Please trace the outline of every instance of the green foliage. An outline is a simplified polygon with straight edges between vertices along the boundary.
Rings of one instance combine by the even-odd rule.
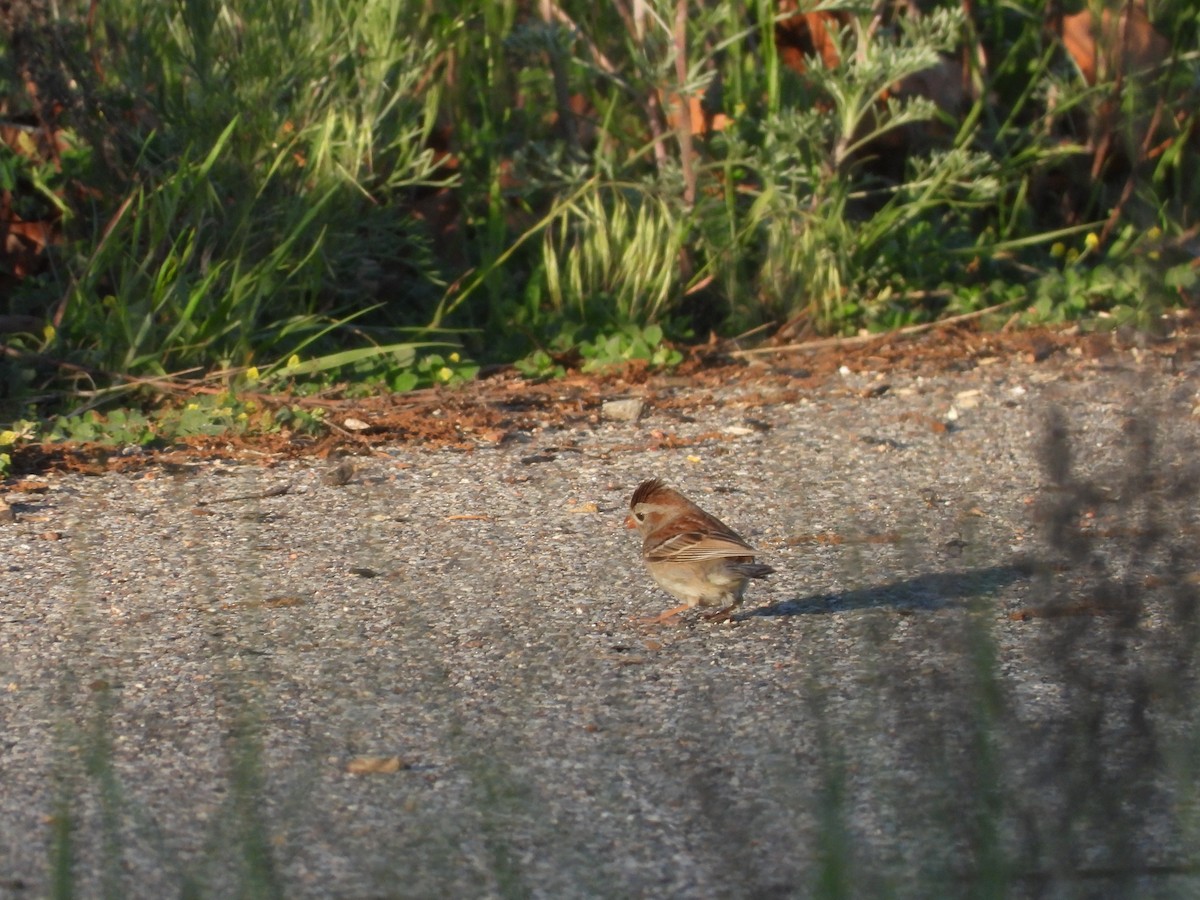
[[[370,389],[406,391],[421,387],[460,386],[476,378],[480,366],[453,349],[443,353],[418,353],[418,349],[432,344],[405,344],[387,348],[370,348],[372,353],[360,350],[304,361],[295,356],[269,374],[252,367],[233,378],[228,393],[199,394],[183,403],[159,405],[147,413],[134,408],[119,408],[103,413],[95,409],[54,416],[46,420],[16,420],[9,429],[0,430],[0,478],[12,471],[12,452],[22,444],[45,442],[82,442],[114,447],[150,447],[186,437],[232,433],[243,434],[276,432],[282,429],[317,435],[327,431],[326,409],[304,399],[326,388],[346,389],[345,378]],[[678,360],[679,354],[656,345],[650,348],[641,336],[635,346],[622,344],[614,353],[626,353],[625,358]],[[265,406],[255,393],[266,388],[288,391],[297,401]],[[650,328],[646,331],[653,342],[661,341],[661,329]]]
[[[308,407],[298,404],[288,404],[277,409],[273,417],[273,424],[279,428],[303,434],[317,434],[322,433],[326,430],[325,419],[325,410],[320,407]]]
[[[92,149],[79,141],[77,136],[65,131],[60,137],[57,161],[52,161],[45,158],[33,129],[13,127],[11,143],[0,142],[0,190],[11,193],[12,212],[23,221],[34,222],[55,219],[67,209],[61,195],[65,187],[81,172],[88,169]]]
[[[583,372],[597,372],[619,367],[630,361],[642,361],[652,368],[670,368],[682,361],[682,356],[679,351],[663,343],[663,332],[660,326],[650,325],[643,328],[635,325],[627,325],[618,331],[581,344],[580,352],[585,361],[582,367]]]
[[[405,391],[437,385],[457,386],[472,380],[478,372],[479,365],[462,357],[457,349],[449,349],[445,354],[421,352],[427,348],[456,346],[442,342],[423,342],[392,345],[387,347],[366,347],[302,361],[297,355],[263,377],[255,369],[248,373],[248,384],[263,378],[269,384],[286,383],[300,394],[346,380],[365,385],[381,385],[395,391]]]
[[[561,209],[558,217],[544,231],[542,263],[549,305],[559,314],[582,321],[596,320],[598,313],[620,323],[655,323],[670,306],[682,290],[679,260],[685,244],[686,219],[666,201],[643,190],[597,185],[596,189]]]
[[[0,430],[0,477],[6,477],[12,472],[12,453],[21,443],[26,442],[34,438],[38,432],[38,423],[25,420],[17,420],[10,429]]]
[[[734,210],[742,245],[732,258],[742,269],[723,276],[731,291],[737,291],[736,278],[747,279],[756,287],[737,308],[743,321],[808,319],[818,330],[845,331],[872,324],[900,325],[923,311],[915,304],[901,311],[892,298],[917,290],[925,291],[962,273],[961,252],[977,245],[975,211],[996,200],[1001,190],[996,163],[989,155],[971,147],[968,132],[944,147],[909,155],[903,180],[889,181],[878,171],[877,154],[893,134],[933,130],[943,114],[925,97],[893,97],[895,82],[934,68],[961,33],[965,23],[959,11],[943,9],[924,19],[904,23],[894,43],[866,36],[864,26],[840,34],[839,48],[844,65],[831,70],[814,63],[806,80],[793,86],[811,99],[760,122],[740,123],[721,139],[727,165],[747,183],[748,206]]]
[[[539,381],[562,377],[566,374],[565,367],[544,350],[539,349],[514,363],[518,372],[529,379]]]
[[[1031,285],[1027,320],[1037,323],[1053,323],[1081,319],[1091,327],[1133,327],[1144,330],[1158,329],[1164,313],[1197,288],[1198,277],[1189,260],[1167,261],[1157,247],[1161,241],[1161,233],[1157,228],[1141,234],[1129,226],[1103,253],[1099,253],[1099,241],[1094,233],[1088,233],[1081,248],[1068,248],[1059,242],[1051,248],[1051,257],[1062,260],[1062,268],[1044,274]]]
[[[136,411],[117,409],[104,416],[92,410],[77,416],[57,418],[48,437],[52,440],[67,440],[81,442],[91,442],[98,441],[105,444],[144,446],[156,441],[156,434],[149,417]]]
[[[420,358],[413,367],[392,375],[388,382],[392,390],[403,391],[439,385],[458,386],[473,380],[478,372],[479,366],[473,362],[462,360],[456,351],[445,356],[438,354],[429,354]]]
[[[93,410],[55,417],[45,430],[27,434],[26,438],[54,442],[62,441],[96,443],[111,446],[147,446],[183,437],[248,431],[251,423],[251,407],[232,396],[202,396],[177,407],[163,407],[148,415],[134,411],[119,409],[103,414]]]
[[[631,330],[659,324],[671,339],[773,322],[795,333],[884,329],[1013,300],[1027,290],[1032,320],[1057,321],[1083,314],[1143,323],[1196,292],[1178,258],[1200,205],[1196,178],[1200,13],[1180,0],[1153,5],[1151,28],[1170,50],[1141,71],[1107,72],[1090,86],[1038,9],[1022,4],[822,4],[829,40],[802,70],[786,65],[775,27],[795,25],[771,3],[558,4],[549,17],[513,0],[427,4],[404,0],[201,0],[185,4],[122,0],[41,8],[3,19],[13,53],[0,58],[0,100],[40,126],[0,142],[0,187],[21,222],[45,222],[61,240],[0,299],[0,314],[41,323],[4,334],[5,400],[86,386],[102,390],[133,377],[258,366],[267,385],[355,376],[400,389],[463,380],[468,370],[422,362],[430,338],[454,328],[464,352],[484,362],[517,360],[538,378],[554,373],[570,352],[589,360],[641,353]],[[1046,249],[1088,231],[1101,242],[1067,269]],[[1165,234],[1160,261],[1126,232]]]
[[[267,0],[236,4],[210,0],[178,6],[130,0],[102,7],[108,39],[102,46],[110,78],[99,113],[129,112],[104,135],[104,165],[75,166],[77,180],[98,185],[92,207],[65,207],[67,244],[58,251],[65,280],[60,290],[63,317],[52,348],[104,374],[155,375],[179,369],[285,358],[316,339],[329,349],[345,341],[345,324],[367,316],[369,327],[424,323],[436,295],[437,270],[404,200],[411,192],[445,182],[426,143],[436,109],[415,87],[432,64],[433,46],[416,41],[408,27],[408,3],[370,0],[355,4],[326,0],[303,7]]]
[[[272,432],[284,428],[311,433],[323,432],[325,412],[321,407],[296,402],[284,404],[273,411],[254,399],[233,393],[198,396],[180,404],[159,407],[148,413],[119,408],[104,414],[93,409],[57,416],[45,422],[18,421],[15,430],[0,432],[0,448],[15,448],[23,443],[44,442],[69,442],[92,443],[113,447],[150,447],[187,437],[233,433],[243,434]]]

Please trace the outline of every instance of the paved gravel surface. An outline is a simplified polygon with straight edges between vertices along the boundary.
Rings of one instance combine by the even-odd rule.
[[[204,463],[97,477],[50,475],[47,493],[10,495],[17,521],[0,526],[0,897],[47,896],[57,857],[81,896],[483,897],[679,897],[958,896],[1000,885],[1016,896],[1196,896],[1195,570],[1194,460],[1200,369],[1175,372],[1128,352],[1103,362],[1014,360],[926,378],[849,371],[789,402],[766,405],[738,384],[699,396],[684,386],[647,388],[642,420],[531,430],[472,452],[383,447],[340,486],[325,463]],[[635,534],[621,527],[633,486],[660,476],[740,531],[778,573],[752,585],[736,621],[647,627],[635,621],[673,605],[641,568]],[[1057,407],[1067,443],[1046,443],[1047,419]],[[694,401],[684,413],[664,401],[682,395]]]

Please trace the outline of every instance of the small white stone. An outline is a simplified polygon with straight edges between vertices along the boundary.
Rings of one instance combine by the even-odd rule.
[[[623,398],[604,401],[602,405],[602,415],[607,419],[615,421],[635,422],[643,415],[644,403],[640,398]]]
[[[955,405],[964,410],[976,408],[979,404],[981,396],[981,391],[977,389],[971,389],[958,392],[955,396]]]

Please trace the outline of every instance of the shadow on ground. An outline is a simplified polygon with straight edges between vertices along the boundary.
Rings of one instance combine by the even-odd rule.
[[[954,572],[928,573],[915,577],[839,593],[823,593],[783,601],[743,613],[735,618],[774,617],[833,613],[872,608],[918,609],[930,610],[940,609],[992,593],[1030,575],[1029,566],[1009,564]]]

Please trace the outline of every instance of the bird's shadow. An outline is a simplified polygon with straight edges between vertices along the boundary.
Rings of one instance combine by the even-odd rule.
[[[1020,579],[1027,578],[1033,573],[1028,565],[1008,564],[954,572],[927,573],[914,577],[838,593],[824,593],[791,599],[743,612],[733,618],[739,620],[761,617],[777,617],[833,613],[872,608],[935,610],[959,604],[970,599],[990,594]]]

